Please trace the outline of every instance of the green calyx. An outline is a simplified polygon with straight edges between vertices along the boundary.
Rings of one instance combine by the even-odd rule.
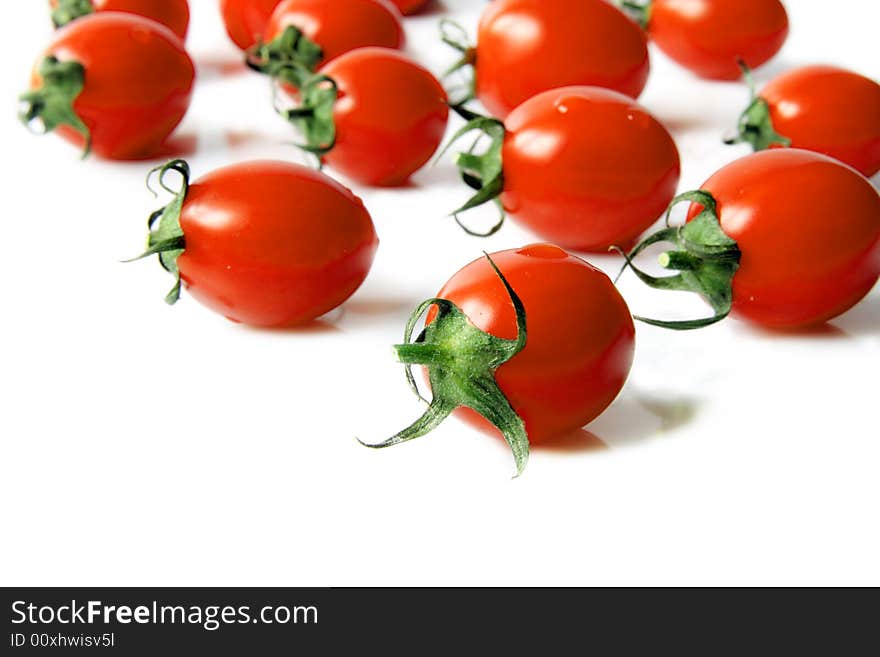
[[[444,73],[444,80],[461,71],[470,71],[464,82],[451,87],[447,90],[449,97],[454,99],[450,104],[454,106],[461,106],[474,99],[476,95],[475,86],[475,76],[474,69],[477,59],[477,48],[471,44],[469,35],[464,27],[457,23],[448,19],[442,19],[440,23],[441,41],[456,50],[460,55],[459,59]]]
[[[276,111],[299,130],[305,142],[297,145],[302,149],[315,155],[320,159],[335,147],[336,139],[336,130],[334,110],[338,95],[337,83],[330,77],[320,74],[310,74],[303,77],[300,89],[301,101],[297,107],[286,109],[278,107],[276,101]]]
[[[467,202],[452,213],[457,223],[470,235],[481,237],[487,237],[496,233],[504,225],[505,213],[499,198],[504,188],[503,161],[502,153],[506,132],[503,122],[497,119],[479,115],[459,106],[453,106],[454,110],[467,120],[466,124],[456,132],[438,156],[438,160],[457,142],[466,135],[476,131],[481,134],[469,150],[458,154],[456,163],[463,181],[476,192]],[[495,225],[486,232],[477,232],[464,225],[459,218],[459,214],[492,201],[499,210],[499,218]],[[485,136],[489,139],[489,147],[481,154],[474,152]]]
[[[57,4],[51,13],[51,18],[55,27],[59,28],[79,18],[92,13],[95,11],[91,0],[57,0]]]
[[[20,120],[30,129],[41,134],[51,132],[61,125],[67,125],[83,135],[85,142],[83,158],[89,153],[91,144],[91,135],[88,128],[73,108],[73,103],[83,90],[85,81],[85,68],[76,61],[59,61],[55,56],[46,56],[39,65],[38,72],[42,80],[42,87],[20,95],[19,100],[22,105],[19,115]]]
[[[258,44],[248,51],[245,61],[249,67],[284,83],[301,88],[323,58],[322,48],[305,36],[301,30],[294,26],[288,26],[277,38],[268,43]]]
[[[732,282],[740,264],[741,252],[736,242],[723,232],[717,214],[717,203],[712,195],[704,191],[695,191],[682,194],[674,199],[667,213],[667,227],[644,240],[628,254],[623,254],[627,262],[625,267],[631,268],[641,281],[656,289],[696,292],[713,308],[715,314],[710,318],[680,321],[664,321],[635,316],[638,320],[651,325],[677,330],[688,330],[708,326],[725,318],[730,312],[732,305]],[[635,266],[633,259],[650,246],[659,243],[670,243],[676,248],[660,255],[659,262],[664,268],[678,272],[675,276],[653,277]],[[698,203],[703,206],[702,212],[681,227],[669,226],[669,217],[674,206],[682,202]]]
[[[650,21],[653,0],[615,0],[614,4],[639,24],[643,29],[647,29]]]
[[[758,95],[750,68],[741,59],[738,64],[743,72],[744,79],[750,91],[751,101],[749,105],[741,115],[738,124],[736,137],[725,139],[724,143],[730,145],[738,143],[749,143],[755,151],[765,150],[775,145],[786,147],[791,145],[791,139],[780,134],[776,131],[772,121],[769,105],[766,100]]]
[[[377,449],[393,446],[425,435],[438,426],[458,407],[470,407],[499,429],[513,452],[518,477],[524,471],[529,455],[529,443],[524,423],[512,407],[495,380],[495,371],[525,348],[527,339],[526,316],[522,302],[488,254],[488,260],[505,287],[516,313],[518,334],[515,340],[500,339],[475,327],[457,306],[448,300],[436,298],[427,300],[418,307],[408,321],[404,336],[404,343],[395,347],[399,359],[405,366],[407,379],[415,394],[421,398],[412,371],[413,364],[427,367],[433,397],[425,414],[409,427],[382,443],[366,446]],[[437,316],[413,342],[412,335],[417,322],[431,306],[437,307]]]
[[[156,175],[160,187],[175,197],[169,204],[153,213],[148,220],[149,236],[146,251],[133,260],[139,260],[152,255],[158,255],[160,263],[175,279],[175,284],[164,300],[171,306],[180,299],[181,281],[177,262],[179,257],[185,251],[185,239],[180,224],[180,214],[189,189],[190,171],[188,163],[180,158],[152,169],[148,174],[147,187],[156,194],[151,185],[152,178]],[[181,182],[179,189],[172,188],[166,181],[167,174],[172,171],[180,174]]]

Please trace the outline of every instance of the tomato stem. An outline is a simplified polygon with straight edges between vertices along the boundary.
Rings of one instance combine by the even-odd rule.
[[[176,159],[152,169],[147,175],[147,187],[156,194],[151,185],[154,176],[157,178],[160,188],[174,195],[172,202],[152,213],[148,221],[149,234],[146,251],[132,260],[139,260],[156,254],[163,268],[174,276],[176,282],[164,300],[172,306],[179,300],[181,289],[181,281],[177,261],[186,248],[185,238],[180,224],[180,214],[189,189],[190,179],[190,169],[188,163],[181,159]],[[181,181],[179,188],[175,189],[165,181],[169,171],[179,174]]]
[[[481,140],[477,139],[468,151],[458,153],[456,163],[463,181],[476,192],[467,202],[451,213],[459,225],[469,234],[474,236],[485,237],[495,234],[502,226],[505,220],[505,213],[499,199],[504,189],[503,161],[502,152],[506,131],[503,121],[477,114],[458,106],[451,107],[469,121],[457,131],[438,155],[438,159],[444,156],[456,142],[468,134],[476,131],[489,138],[490,142],[486,151],[480,155],[474,152]],[[470,229],[461,222],[459,215],[464,212],[492,201],[499,210],[499,220],[486,232],[478,232]]]
[[[741,58],[738,63],[751,96],[750,103],[740,116],[735,137],[725,139],[723,143],[730,145],[741,143],[749,143],[755,151],[765,150],[773,146],[789,147],[792,143],[791,139],[777,132],[773,124],[769,105],[766,100],[758,95],[751,70]]]
[[[643,29],[647,29],[649,25],[653,1],[651,0],[615,0],[614,4],[626,14],[638,23]]]
[[[247,51],[245,58],[246,65],[256,71],[297,87],[302,86],[323,58],[323,52],[320,46],[311,40],[296,26],[288,26],[279,36],[269,43],[258,43]]]
[[[85,69],[80,63],[72,60],[61,62],[54,56],[46,56],[37,67],[43,86],[20,95],[19,100],[22,105],[19,115],[20,120],[32,131],[39,134],[51,132],[61,125],[67,125],[81,134],[85,141],[82,157],[87,157],[91,147],[91,135],[89,129],[75,111],[73,107],[74,102],[83,90],[85,81]],[[34,129],[38,122],[42,129]]]
[[[364,445],[376,449],[390,447],[425,435],[435,428],[458,407],[467,407],[474,410],[499,429],[513,452],[518,477],[524,470],[529,456],[529,442],[524,423],[512,407],[495,380],[495,371],[521,351],[527,343],[527,326],[525,309],[521,300],[487,253],[486,257],[504,286],[515,310],[517,322],[517,337],[512,340],[502,339],[478,329],[453,302],[439,298],[432,298],[419,305],[408,320],[404,333],[404,343],[395,347],[400,362],[404,364],[409,385],[421,399],[412,371],[412,365],[424,365],[428,371],[433,398],[427,410],[415,423],[381,443]],[[412,340],[415,327],[421,318],[433,305],[438,313],[416,339]]]
[[[303,144],[296,144],[299,148],[317,156],[319,160],[334,148],[337,136],[334,113],[335,105],[338,98],[338,86],[334,79],[322,74],[310,74],[301,79],[301,101],[299,106],[285,109],[278,106],[277,101],[279,96],[277,84],[275,88],[276,111],[301,132],[305,140]]]
[[[94,12],[94,7],[91,0],[57,0],[57,4],[51,13],[51,18],[55,27],[59,28],[79,18]]]
[[[711,317],[703,319],[676,321],[659,320],[636,316],[637,320],[652,325],[675,330],[688,330],[704,327],[721,321],[730,313],[732,306],[732,281],[740,265],[741,253],[736,242],[724,233],[717,215],[717,203],[712,195],[702,190],[683,193],[674,199],[666,214],[667,227],[649,236],[627,254],[618,248],[613,248],[624,255],[626,262],[621,272],[631,269],[642,282],[654,289],[696,292],[713,308],[715,314]],[[676,248],[661,254],[658,260],[662,267],[679,272],[675,276],[653,277],[634,265],[634,259],[650,246],[661,243],[672,243]],[[679,227],[668,225],[673,207],[683,202],[689,202],[701,205],[703,210],[690,221]]]
[[[444,74],[444,80],[461,70],[470,69],[471,73],[463,84],[448,89],[449,98],[457,96],[454,92],[459,90],[463,93],[454,101],[453,105],[463,105],[475,98],[475,77],[474,70],[477,63],[477,48],[471,44],[470,37],[466,29],[457,22],[444,18],[440,23],[441,41],[459,52],[461,56]]]

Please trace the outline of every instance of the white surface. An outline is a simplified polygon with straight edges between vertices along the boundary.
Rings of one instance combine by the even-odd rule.
[[[410,310],[484,249],[497,250],[537,241],[512,223],[488,242],[467,237],[443,214],[465,198],[449,162],[419,174],[409,190],[357,190],[371,209],[383,244],[367,285],[320,329],[266,333],[233,325],[186,297],[173,309],[161,301],[171,281],[154,261],[120,265],[143,245],[146,215],[158,204],[143,187],[148,163],[79,162],[77,153],[56,137],[32,138],[14,119],[15,94],[26,84],[29,67],[49,35],[44,3],[32,1],[2,24],[3,257],[0,261],[4,316],[0,346],[0,527],[0,584],[38,585],[783,584],[880,584],[879,443],[876,416],[880,331],[880,290],[824,332],[796,337],[771,336],[733,320],[703,331],[680,335],[640,325],[632,378],[618,401],[589,429],[608,449],[535,449],[525,476],[512,481],[513,461],[504,445],[451,420],[430,437],[381,453],[362,448],[353,438],[382,439],[409,423],[421,412],[391,352]],[[196,176],[225,163],[257,157],[298,158],[289,129],[271,110],[265,81],[248,73],[221,75],[238,57],[225,38],[213,0],[194,0],[190,46],[201,73],[194,104],[179,134],[198,138],[198,152],[188,157]],[[699,82],[654,52],[652,81],[641,100],[673,129],[684,161],[682,189],[696,187],[718,167],[747,151],[719,144],[747,99],[740,85]],[[836,62],[877,78],[878,3],[859,1],[790,0],[792,37],[781,55],[757,74],[760,82],[794,64]],[[406,20],[412,52],[439,72],[454,55],[436,44],[436,14]],[[657,308],[656,296],[630,281],[622,287],[634,310],[649,314]],[[442,0],[472,31],[481,2]],[[697,301],[682,296],[681,315],[705,310]],[[610,272],[615,259],[593,260]]]

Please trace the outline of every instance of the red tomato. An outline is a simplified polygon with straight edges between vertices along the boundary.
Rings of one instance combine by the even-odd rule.
[[[791,140],[791,146],[823,153],[849,164],[869,177],[880,171],[880,86],[873,80],[849,71],[829,66],[808,66],[785,73],[772,81],[761,91],[761,97],[768,103],[773,130]]]
[[[515,411],[524,421],[530,444],[541,443],[583,427],[601,414],[617,396],[627,379],[634,356],[634,326],[628,307],[612,282],[604,273],[558,247],[547,244],[537,244],[493,254],[492,258],[524,304],[528,329],[528,338],[524,349],[496,370],[495,380]],[[456,304],[479,329],[503,339],[515,339],[517,335],[516,317],[507,291],[486,259],[482,258],[468,265],[452,277],[437,296]],[[494,430],[485,420],[470,409],[460,408],[456,414],[479,427]]]
[[[178,222],[186,247],[176,260],[181,280],[192,297],[233,321],[261,327],[284,327],[311,321],[343,303],[358,289],[368,274],[378,245],[373,223],[361,200],[349,190],[323,174],[309,168],[285,162],[257,161],[237,164],[214,171],[191,185],[185,195]]]
[[[392,0],[401,12],[405,15],[411,15],[417,12],[427,5],[429,0]]]
[[[90,133],[92,150],[102,157],[113,159],[134,159],[152,156],[183,118],[189,106],[194,81],[195,69],[179,38],[167,28],[151,20],[131,14],[107,12],[84,17],[59,30],[35,68],[30,87],[36,91],[45,85],[39,67],[46,57],[55,57],[61,62],[76,62],[84,68],[85,80],[82,90],[72,103],[73,111],[85,125]],[[57,133],[81,148],[85,143],[85,135],[70,125],[58,125]]]
[[[232,41],[242,50],[247,50],[261,41],[270,17],[281,0],[220,0],[220,7],[227,33]]]
[[[751,68],[756,68],[770,59],[780,50],[788,35],[788,20],[786,11],[780,0],[652,0],[648,12],[648,27],[650,35],[663,52],[680,64],[703,78],[726,80],[735,80],[742,76],[737,60],[742,59]]]
[[[335,146],[323,157],[328,164],[348,176],[364,184],[389,186],[402,184],[416,171],[428,162],[441,143],[445,133],[448,117],[447,97],[441,83],[428,71],[396,51],[382,48],[362,48],[343,55],[322,68],[320,73],[334,79],[338,88],[338,99],[335,104],[333,114],[336,131]]]
[[[405,37],[398,9],[387,0],[283,0],[274,11],[266,28],[265,41],[271,42],[282,34],[287,27],[293,26],[301,30],[306,37],[321,47],[323,54],[323,61],[327,62],[344,53],[361,47],[374,46],[398,49],[404,45]]]
[[[822,323],[843,313],[857,303],[870,291],[880,276],[880,195],[866,179],[851,169],[824,155],[796,149],[762,151],[740,159],[716,172],[702,187],[716,199],[718,216],[723,232],[736,241],[742,254],[739,268],[733,279],[733,313],[755,323],[772,328],[795,328]],[[702,207],[692,205],[689,218],[695,217]]]
[[[609,88],[637,98],[646,84],[650,69],[645,34],[619,10],[603,0],[496,0],[485,9],[480,22],[476,55],[476,95],[492,115],[502,118],[523,102],[543,91],[570,85],[591,85]]]
[[[104,12],[108,11],[130,13],[136,14],[156,21],[166,26],[183,39],[187,33],[190,15],[187,0],[87,0],[87,4],[80,0],[52,0],[50,4],[53,9],[53,18],[59,26],[68,22],[74,18],[84,15],[84,11]],[[90,9],[83,9],[84,4],[92,5]],[[65,19],[59,21],[58,17]]]
[[[680,175],[679,155],[674,141],[664,127],[643,108],[627,96],[598,87],[567,87],[542,93],[523,103],[506,119],[501,156],[503,187],[500,197],[506,211],[542,238],[572,249],[588,251],[606,251],[610,246],[628,244],[651,225],[664,211],[674,196]]]

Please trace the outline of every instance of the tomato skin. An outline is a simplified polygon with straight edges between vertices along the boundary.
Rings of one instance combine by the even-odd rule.
[[[403,15],[411,15],[416,13],[428,4],[429,0],[392,0],[395,5],[396,5]]]
[[[863,298],[876,283],[880,274],[880,195],[868,181],[852,169],[824,155],[797,149],[779,149],[758,152],[740,159],[719,170],[702,186],[717,200],[719,221],[725,233],[736,240],[742,253],[740,267],[733,280],[733,314],[768,328],[793,329],[822,323],[843,313]],[[700,206],[691,206],[689,220],[699,212]]]
[[[373,46],[397,49],[402,48],[406,40],[399,12],[388,0],[283,0],[273,12],[266,29],[266,41],[271,41],[281,35],[288,26],[295,26],[322,48],[324,56],[322,61],[326,63],[345,53],[358,48]]]
[[[602,0],[495,0],[485,10],[480,21],[476,59],[476,95],[493,116],[503,118],[521,103],[546,90],[573,85],[593,85],[613,89],[634,98],[638,97],[646,84],[650,68],[646,39],[642,30],[614,6]]]
[[[228,36],[241,50],[246,50],[257,44],[261,40],[270,17],[281,0],[220,0],[220,9]]]
[[[157,21],[170,29],[182,39],[186,38],[190,17],[188,0],[90,0],[95,12],[109,11],[131,13]],[[57,0],[52,0],[50,6],[54,9],[57,5]]]
[[[773,125],[776,131],[792,140],[791,146],[826,154],[850,165],[869,177],[880,171],[880,85],[868,78],[844,69],[828,66],[808,66],[789,71],[771,81],[760,94],[768,103]]]
[[[617,396],[626,381],[633,361],[635,332],[629,308],[607,275],[582,260],[551,244],[536,244],[494,254],[492,258],[524,303],[527,318],[528,338],[525,349],[496,370],[496,382],[525,423],[531,444],[546,442],[581,428],[600,415]],[[516,338],[516,318],[509,296],[486,259],[482,258],[466,266],[452,277],[437,296],[454,302],[478,328],[502,338]],[[460,407],[455,414],[484,430],[498,433],[486,420],[470,409]]]
[[[653,0],[650,11],[649,34],[661,50],[678,63],[703,78],[721,80],[737,80],[743,75],[737,61],[741,58],[751,68],[757,68],[771,58],[780,50],[788,35],[789,27],[787,13],[780,0]]]
[[[178,262],[181,278],[189,293],[203,304],[233,321],[260,327],[288,327],[313,320],[340,305],[358,289],[368,274],[378,245],[373,223],[362,202],[349,190],[323,174],[303,166],[277,161],[259,161],[236,164],[214,171],[191,185],[179,221],[187,245]]]
[[[179,38],[167,28],[154,21],[133,14],[106,12],[82,17],[57,31],[44,54],[38,61],[31,78],[31,88],[36,89],[43,83],[36,69],[44,56],[53,55],[62,61],[75,60],[85,67],[86,75],[84,88],[73,104],[73,109],[91,131],[91,151],[103,158],[120,160],[145,158],[155,154],[183,118],[189,107],[195,76],[194,66]],[[81,149],[85,142],[81,134],[67,126],[59,126],[55,132]]]
[[[675,143],[664,127],[644,109],[627,96],[596,87],[568,87],[542,93],[522,104],[505,121],[507,132],[503,146],[504,190],[501,199],[506,211],[542,238],[568,248],[584,251],[606,251],[610,245],[626,246],[661,216],[675,195],[680,173],[680,161]]]
[[[400,185],[429,161],[442,142],[448,122],[447,97],[442,85],[432,74],[397,51],[383,48],[361,48],[338,57],[320,70],[337,82],[339,94],[334,113],[337,135],[336,145],[324,158],[327,163],[344,174],[364,184],[385,186]]]

